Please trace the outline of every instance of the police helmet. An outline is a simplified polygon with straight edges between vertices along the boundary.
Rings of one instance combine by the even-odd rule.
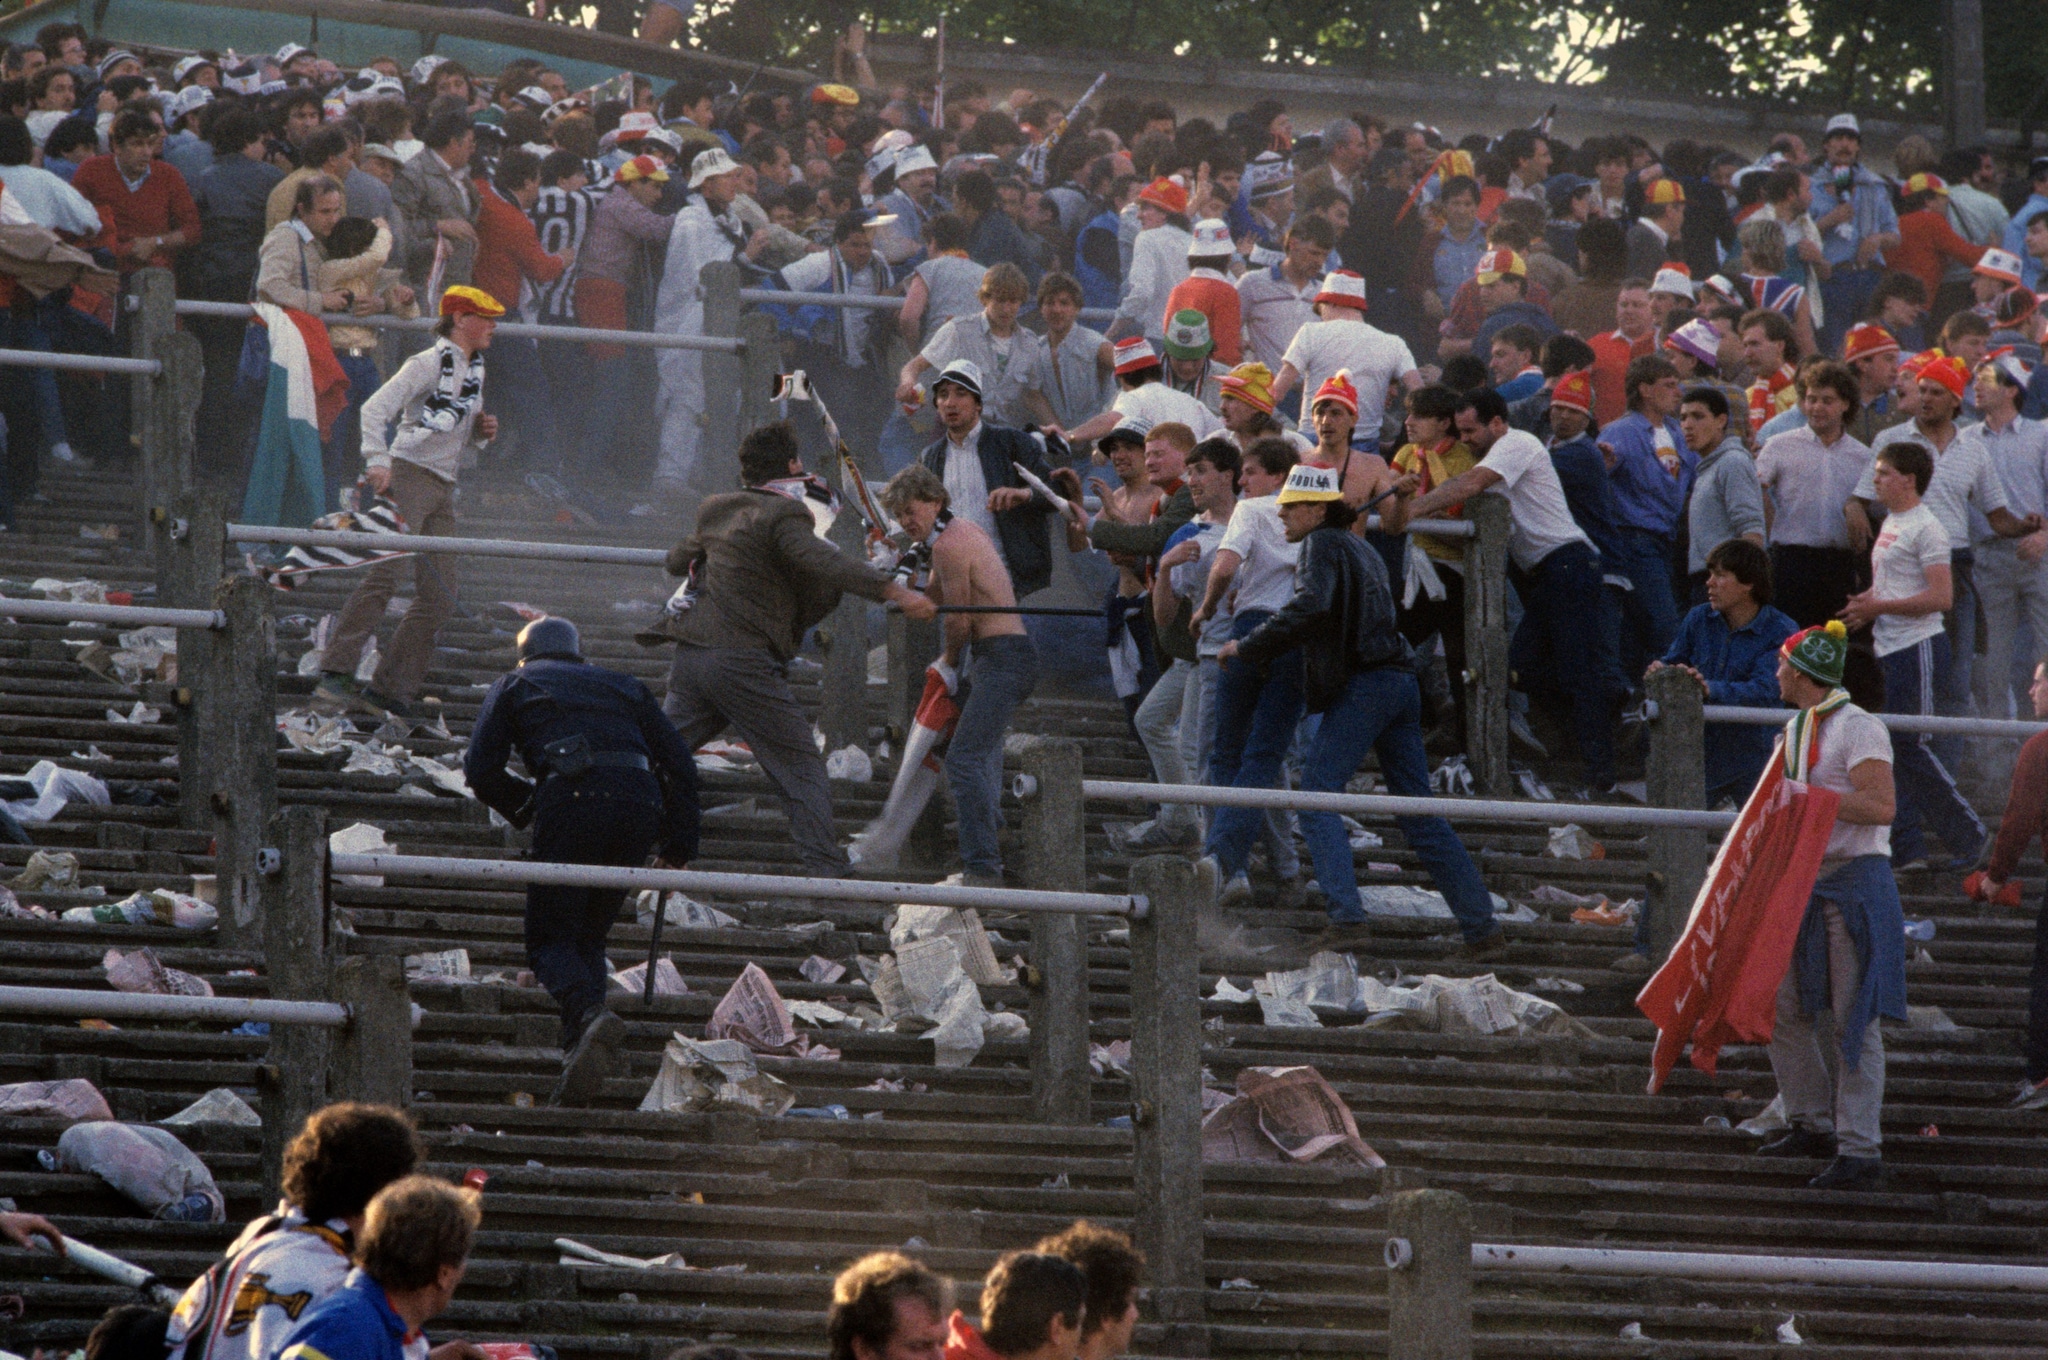
[[[546,616],[528,623],[519,633],[517,639],[517,661],[522,665],[531,660],[546,658],[581,660],[580,637],[574,624],[565,618]]]

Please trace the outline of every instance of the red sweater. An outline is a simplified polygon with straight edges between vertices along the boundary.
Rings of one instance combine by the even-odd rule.
[[[480,207],[476,225],[478,244],[472,269],[472,282],[512,312],[520,302],[523,278],[542,283],[553,282],[566,268],[564,261],[543,251],[534,224],[521,209],[480,178],[475,181]]]
[[[2012,877],[2029,841],[2048,832],[2048,732],[2030,737],[2020,750],[2007,803],[2003,811],[1987,874],[1993,881],[2004,882]]]
[[[1946,261],[1951,259],[1974,267],[1987,247],[1974,245],[1955,232],[1940,208],[1929,207],[1899,215],[1898,222],[1901,240],[1899,245],[1887,254],[1889,268],[1920,278],[1931,298],[1940,284]]]
[[[125,252],[130,243],[139,238],[165,235],[174,230],[184,233],[187,248],[198,243],[201,235],[201,218],[184,179],[178,170],[163,160],[153,161],[141,187],[131,192],[110,153],[85,160],[75,173],[71,184],[97,208],[103,223],[102,234],[89,245],[111,249],[117,256],[122,275],[144,267],[172,267],[173,253],[160,249],[140,263]]]
[[[1609,331],[1593,337],[1587,342],[1597,356],[1591,370],[1594,392],[1595,419],[1602,427],[1626,414],[1625,373],[1632,360],[1655,352],[1657,338],[1654,330],[1632,343],[1618,331]]]
[[[1169,295],[1162,320],[1162,330],[1169,324],[1177,310],[1188,309],[1200,311],[1208,318],[1214,347],[1211,358],[1230,366],[1236,366],[1242,359],[1241,297],[1234,286],[1219,279],[1191,276],[1175,286]]]

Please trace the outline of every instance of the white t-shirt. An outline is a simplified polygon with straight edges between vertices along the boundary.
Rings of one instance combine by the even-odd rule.
[[[1510,554],[1516,567],[1532,572],[1543,559],[1561,547],[1576,542],[1592,544],[1573,518],[1553,462],[1543,444],[1526,431],[1514,430],[1497,439],[1477,465],[1500,475],[1502,491],[1508,496],[1511,511]]]
[[[1893,764],[1892,744],[1887,729],[1878,718],[1851,702],[1823,718],[1817,755],[1809,773],[1809,785],[1842,794],[1852,792],[1851,770],[1870,759]],[[1890,854],[1889,826],[1845,823],[1838,820],[1834,825],[1825,851],[1823,873],[1853,857]]]
[[[1164,383],[1153,381],[1134,389],[1120,391],[1112,403],[1112,408],[1120,415],[1142,419],[1150,426],[1171,422],[1186,424],[1192,429],[1198,441],[1226,431],[1221,419],[1194,396],[1173,389]]]
[[[1933,472],[1922,502],[1946,531],[1951,549],[1962,550],[1971,547],[1971,508],[1984,515],[1994,509],[2010,509],[2005,487],[1992,456],[1975,427],[1960,429],[1944,451],[1935,452]],[[1912,440],[1932,449],[1932,443],[1918,433],[1915,423],[1908,421],[1880,432],[1872,441],[1873,454],[1901,441]],[[1865,500],[1875,500],[1874,473],[1866,470],[1854,493]]]
[[[1880,529],[1872,555],[1874,593],[1878,599],[1893,600],[1918,594],[1927,587],[1926,567],[1948,567],[1951,553],[1949,534],[1924,502],[1910,510],[1889,514]],[[1936,612],[1918,616],[1883,614],[1872,623],[1875,652],[1880,658],[1940,634],[1943,630],[1942,614]]]
[[[1417,370],[1407,342],[1366,323],[1344,320],[1310,322],[1299,328],[1282,359],[1302,375],[1301,430],[1314,434],[1313,399],[1321,384],[1341,369],[1347,370],[1360,398],[1357,432],[1377,436],[1381,428],[1390,384]]]
[[[1242,559],[1231,589],[1231,607],[1234,613],[1256,610],[1278,610],[1293,596],[1295,570],[1301,545],[1288,542],[1278,513],[1277,494],[1239,500],[1216,551],[1230,550]]]
[[[1169,570],[1169,584],[1174,594],[1196,606],[1201,604],[1216,550],[1225,531],[1225,524],[1210,522],[1198,516],[1194,522],[1195,530],[1185,541],[1196,542],[1200,554],[1195,561],[1178,564]],[[1229,640],[1234,612],[1227,591],[1224,599],[1215,613],[1205,621],[1197,638],[1198,657],[1213,658]]]

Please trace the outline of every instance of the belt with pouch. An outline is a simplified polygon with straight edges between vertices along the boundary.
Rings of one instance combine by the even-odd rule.
[[[636,752],[592,750],[586,736],[579,734],[546,744],[543,750],[546,779],[577,777],[595,768],[621,768],[648,771],[652,768],[646,755]]]

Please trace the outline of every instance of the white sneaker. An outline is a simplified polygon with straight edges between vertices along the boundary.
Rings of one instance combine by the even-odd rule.
[[[2023,1080],[2017,1095],[2008,1108],[2015,1110],[2025,1110],[2048,1109],[2048,1078],[2038,1083],[2034,1083]]]
[[[57,462],[68,464],[77,462],[77,456],[69,443],[60,441],[52,444],[49,451],[52,459]]]

